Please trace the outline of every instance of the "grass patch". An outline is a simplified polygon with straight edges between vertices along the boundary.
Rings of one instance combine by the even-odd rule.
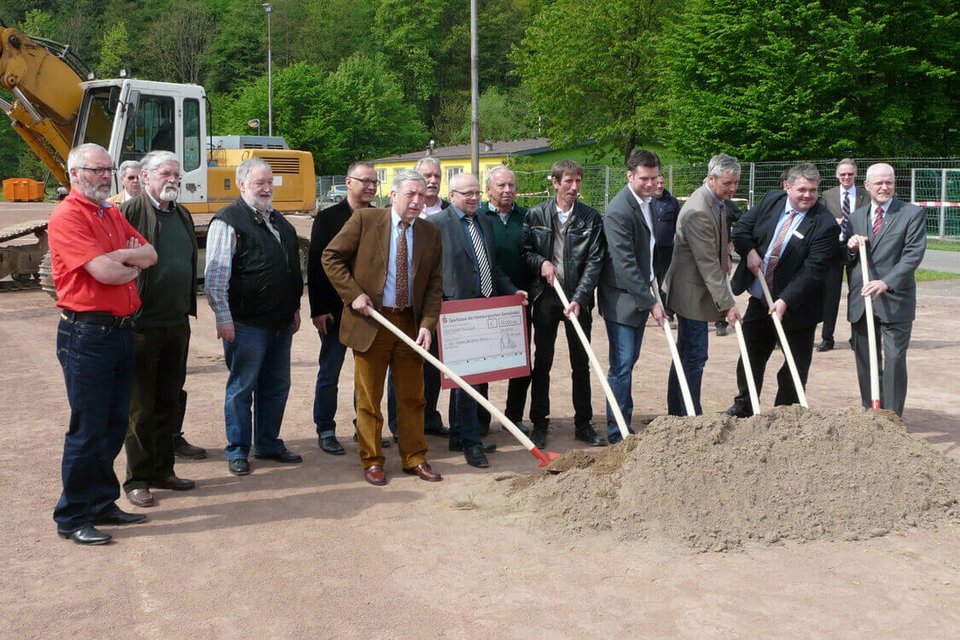
[[[960,274],[923,269],[918,269],[915,274],[917,282],[927,282],[954,279],[960,278]]]
[[[960,241],[927,240],[927,249],[945,251],[953,251],[960,252]]]

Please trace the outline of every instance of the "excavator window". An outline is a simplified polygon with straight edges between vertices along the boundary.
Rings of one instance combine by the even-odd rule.
[[[176,152],[175,117],[175,107],[174,98],[167,96],[141,95],[134,117],[127,120],[122,145],[121,161],[130,159],[138,160],[146,153],[153,150],[164,150]]]

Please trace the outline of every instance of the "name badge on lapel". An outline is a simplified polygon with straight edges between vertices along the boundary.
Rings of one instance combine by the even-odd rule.
[[[794,236],[801,240],[805,239],[804,238],[804,235],[799,232],[798,230],[794,230],[793,233]]]

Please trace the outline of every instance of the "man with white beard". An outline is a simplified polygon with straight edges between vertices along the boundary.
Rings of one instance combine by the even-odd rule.
[[[101,525],[124,525],[145,521],[145,515],[122,512],[115,503],[121,489],[113,468],[127,429],[133,362],[131,324],[141,305],[136,282],[142,270],[156,264],[157,252],[106,199],[110,192],[114,169],[109,154],[97,144],[82,144],[69,152],[67,162],[72,190],[53,212],[47,229],[52,271],[62,316],[57,329],[57,356],[62,368],[71,415],[65,439],[61,468],[63,491],[53,513],[58,535],[85,546],[109,543],[111,535],[95,528]]]
[[[143,157],[139,178],[144,187],[138,196],[125,202],[121,208],[128,221],[157,250],[158,262],[138,279],[137,286],[142,302],[141,310],[133,324],[134,366],[128,430],[125,441],[127,472],[123,487],[129,502],[140,507],[150,507],[156,503],[151,488],[179,491],[193,489],[194,481],[178,478],[174,472],[174,434],[179,432],[190,332],[189,315],[196,316],[197,270],[198,247],[194,225],[188,209],[176,203],[180,190],[180,164],[176,155],[168,151],[153,151]]]
[[[239,164],[236,173],[236,183],[241,197],[217,213],[209,227],[206,254],[206,289],[208,301],[215,314],[218,338],[223,340],[225,360],[229,373],[226,386],[225,409],[228,471],[237,476],[251,473],[248,457],[252,441],[255,458],[284,463],[300,463],[303,457],[288,450],[279,434],[290,387],[290,354],[293,334],[300,328],[300,304],[303,288],[297,237],[294,227],[273,208],[273,173],[269,164],[260,158],[250,158]]]

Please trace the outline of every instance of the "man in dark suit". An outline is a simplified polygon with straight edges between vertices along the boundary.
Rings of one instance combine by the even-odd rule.
[[[419,174],[404,170],[397,173],[391,186],[391,209],[361,209],[356,211],[328,245],[322,256],[322,264],[333,286],[346,304],[341,320],[340,341],[354,351],[359,447],[364,478],[368,483],[379,486],[387,483],[381,446],[383,418],[380,408],[388,365],[394,369],[398,410],[399,451],[404,472],[430,482],[443,479],[426,461],[427,444],[423,432],[424,401],[422,372],[423,360],[410,347],[369,316],[369,307],[375,308],[425,350],[429,348],[440,310],[442,294],[441,236],[438,227],[418,220],[424,198],[425,182]]]
[[[346,181],[347,197],[336,205],[317,212],[312,228],[308,262],[308,287],[312,321],[319,333],[321,344],[313,412],[319,446],[324,452],[334,455],[344,455],[345,451],[337,439],[335,417],[338,405],[338,383],[347,348],[339,340],[339,332],[343,303],[322,267],[321,256],[328,244],[339,232],[355,210],[369,207],[376,195],[379,184],[378,175],[373,165],[365,162],[355,162],[348,167]],[[387,439],[382,446],[390,446]]]
[[[608,381],[628,428],[631,422],[633,409],[632,386],[632,373],[639,356],[648,314],[652,314],[661,326],[665,315],[651,289],[655,271],[657,217],[654,208],[654,194],[661,164],[657,155],[646,150],[634,149],[627,160],[627,185],[612,199],[605,212],[602,223],[607,247],[598,284],[598,307],[606,327],[609,344],[609,360]],[[623,440],[609,402],[607,408],[607,439],[612,445]]]
[[[453,177],[450,182],[451,206],[430,218],[430,222],[438,226],[442,234],[443,254],[443,300],[464,300],[513,294],[519,290],[498,267],[495,259],[496,247],[492,226],[486,217],[476,215],[480,202],[481,193],[479,181],[473,174],[463,173]],[[482,468],[490,466],[484,452],[488,450],[481,441],[477,402],[462,389],[452,389],[449,412],[450,430],[449,446],[452,451],[463,451],[468,465]],[[480,384],[476,388],[486,396],[487,384]]]
[[[766,364],[778,340],[771,314],[776,314],[781,321],[798,369],[801,383],[805,385],[812,355],[816,326],[823,318],[822,281],[839,243],[836,224],[828,209],[817,200],[819,173],[813,164],[803,163],[788,169],[782,190],[771,191],[738,221],[733,233],[734,248],[742,258],[731,283],[735,296],[747,290],[751,295],[743,321],[743,332],[758,394],[761,388]],[[752,414],[742,359],[737,366],[738,393],[727,414],[744,418]],[[785,361],[778,373],[778,390],[774,404],[785,405],[798,402],[798,394]],[[768,308],[759,281],[764,276],[774,301],[772,308]]]
[[[586,336],[590,337],[594,296],[603,263],[605,248],[602,219],[596,210],[578,201],[583,175],[582,166],[570,160],[561,160],[552,165],[551,180],[556,193],[555,197],[531,207],[525,217],[523,255],[529,271],[537,276],[531,286],[535,351],[532,374],[530,415],[533,428],[530,439],[541,449],[546,446],[550,411],[550,375],[558,326],[564,319],[579,321]],[[572,396],[574,411],[575,437],[593,446],[606,446],[606,440],[597,434],[592,424],[593,415],[588,357],[572,325],[567,321],[565,328],[571,366]],[[564,307],[553,287],[554,278],[558,278],[570,304]]]
[[[675,260],[671,265],[663,286],[667,293],[667,306],[678,316],[678,332],[677,345],[684,374],[688,383],[696,416],[702,413],[700,398],[703,371],[708,358],[708,322],[736,322],[741,318],[727,282],[731,267],[729,252],[727,201],[734,196],[740,181],[741,168],[736,158],[722,153],[711,158],[703,185],[692,193],[681,210],[675,240]],[[668,411],[672,415],[687,415],[675,366],[671,364],[667,394]]]
[[[827,190],[821,195],[820,200],[825,205],[836,220],[839,227],[840,242],[846,243],[848,236],[848,223],[851,213],[869,202],[868,194],[862,189],[857,189],[855,182],[857,175],[857,166],[854,160],[845,157],[837,165],[835,173],[841,185]],[[817,352],[825,352],[834,349],[834,334],[842,290],[843,275],[845,263],[845,252],[842,243],[837,257],[832,262],[824,283],[824,316],[821,335],[821,341],[817,346]]]
[[[864,297],[871,296],[877,330],[876,339],[880,380],[880,406],[902,415],[907,391],[906,353],[916,312],[916,292],[915,271],[921,264],[926,246],[925,214],[921,208],[895,199],[895,174],[890,164],[870,165],[866,174],[865,187],[871,197],[868,205],[856,210],[850,217],[849,259],[851,263],[848,305],[848,319],[853,325],[853,340],[861,399],[864,407],[870,407],[869,350],[866,311]],[[871,281],[864,283],[861,255],[867,251]]]
[[[656,243],[654,249],[654,270],[656,277],[662,288],[667,271],[671,263],[674,247],[674,238],[681,206],[677,198],[665,188],[665,180],[661,170],[658,174],[655,187],[653,204],[656,213],[655,228]]]

